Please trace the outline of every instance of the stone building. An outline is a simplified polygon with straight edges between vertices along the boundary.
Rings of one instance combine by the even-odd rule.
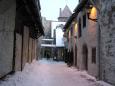
[[[73,26],[75,28],[76,24],[75,26],[71,24],[77,23],[78,29],[77,33],[76,31],[77,37],[75,41],[76,41],[77,50],[76,52],[74,48],[73,51],[75,52],[74,54],[74,64],[78,63],[77,64],[77,67],[80,67],[80,69],[86,69],[90,74],[95,76],[99,79],[112,84],[115,85],[115,63],[115,43],[114,39],[115,27],[114,21],[115,1],[113,0],[110,1],[106,0],[94,0],[96,1],[90,0],[80,0],[80,2],[78,6],[76,8],[74,12],[66,23],[65,28],[64,26],[66,37],[68,37],[70,32],[70,30],[66,29],[69,27],[69,28]],[[85,65],[83,66],[84,63],[80,63],[80,62],[84,62],[82,58],[83,57],[87,57],[87,63],[85,59]],[[93,55],[94,59],[96,57],[96,60],[91,58]],[[86,18],[85,20],[84,14],[86,14]],[[86,28],[82,28],[85,24]],[[91,63],[91,61],[97,62],[95,63]],[[83,21],[83,20],[87,21],[86,23],[84,22]],[[83,51],[81,50],[82,48],[83,46]],[[96,54],[96,56],[95,56],[94,54]],[[93,11],[90,10],[92,9]],[[94,11],[95,9],[95,13]],[[74,30],[73,28],[72,30]],[[87,55],[86,53],[87,51]],[[77,59],[75,59],[76,57]],[[77,62],[75,61],[77,60]],[[91,54],[92,52],[92,55]]]
[[[46,34],[42,37],[41,41],[42,39],[41,44],[41,58],[47,58],[47,56],[52,57],[52,46],[51,46],[53,43],[53,39],[51,37],[51,20],[47,20],[45,17],[42,17],[42,21],[44,28],[44,34]]]
[[[96,77],[98,76],[98,72],[96,59],[96,35],[97,23],[94,21],[88,18],[91,16],[96,17],[96,11],[94,7],[93,6],[91,11],[95,10],[95,15],[90,13],[90,14],[87,13],[88,9],[88,7],[89,3],[91,7],[92,3],[91,5],[89,2],[85,4],[85,6],[82,5],[85,3],[80,2],[78,6],[75,8],[74,12],[71,16],[67,23],[66,24],[64,28],[66,28],[66,33],[68,37],[68,53],[70,54],[70,58],[73,58],[70,60],[74,60],[72,61],[73,65],[82,70],[84,70],[88,71],[88,73]]]
[[[25,63],[31,63],[33,59],[37,59],[37,55],[36,57],[37,51],[36,53],[37,45],[37,38],[43,34],[43,29],[41,21],[40,9],[40,5],[39,0],[5,0],[1,0],[0,3],[0,39],[0,74],[0,78],[8,74],[13,72],[22,70],[24,67]]]
[[[65,25],[65,21],[66,23],[67,21],[71,15],[72,13],[68,6],[66,5],[62,11],[60,7],[60,10],[58,19],[58,23],[59,21],[61,24],[57,26],[60,26],[62,24],[61,30],[62,29],[63,31],[63,26]],[[64,48],[64,45],[63,47],[59,46],[61,47],[57,46],[57,51],[58,49],[57,53],[58,51],[58,58],[61,58],[59,59],[63,58],[64,61],[66,57],[65,53],[67,52],[64,52],[68,49]],[[59,37],[59,35],[58,32],[59,33],[57,28],[56,30],[57,32],[57,37]],[[63,23],[61,23],[61,22],[62,22]],[[64,39],[63,40],[64,42]],[[58,40],[57,39],[57,41],[58,41]],[[63,46],[63,43],[62,44]]]
[[[60,7],[59,18],[58,16],[58,21],[65,22],[67,21],[72,13],[68,6],[66,5],[64,9],[62,10]]]
[[[63,54],[64,50],[64,46],[63,35],[63,27],[65,24],[65,22],[56,21],[52,21],[52,38],[54,39],[54,43],[55,47],[54,48],[55,53],[54,56],[55,60],[63,60],[64,58],[64,52]]]
[[[58,57],[55,59],[59,60],[63,60],[64,54],[64,49],[63,38],[62,40],[63,36],[63,33],[62,35],[63,31],[62,30],[65,23],[68,19],[71,14],[72,14],[68,6],[66,5],[62,11],[60,7],[59,15],[58,20],[59,21],[47,20],[44,18],[43,19],[43,24],[45,28],[44,33],[45,31],[45,36],[43,37],[41,46],[42,48],[42,55],[43,57],[47,57],[47,54],[49,54],[49,56],[53,58],[56,57]],[[62,41],[60,41],[61,39]],[[55,50],[55,54],[54,52]]]
[[[98,33],[98,42],[97,40],[98,46],[97,44],[98,48],[98,52],[97,53],[98,57],[99,73],[99,77],[100,79],[112,84],[115,85],[115,0],[109,0],[111,1],[103,0],[95,0],[97,1],[92,1],[93,5],[96,6],[96,7],[98,11],[98,29],[97,27],[98,31],[97,29]]]
[[[48,20],[44,17],[42,17],[42,21],[44,28],[45,26],[44,33],[45,33],[44,38],[51,38],[51,21],[53,20]]]

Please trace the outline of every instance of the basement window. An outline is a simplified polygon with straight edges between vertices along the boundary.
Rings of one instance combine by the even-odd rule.
[[[96,63],[96,47],[95,47],[93,48],[92,49],[92,63]]]

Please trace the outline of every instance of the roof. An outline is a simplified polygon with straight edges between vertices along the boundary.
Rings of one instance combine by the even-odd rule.
[[[34,19],[35,25],[37,28],[37,30],[36,31],[40,33],[38,34],[44,35],[44,33],[43,28],[44,30],[42,23],[40,11],[41,9],[39,0],[38,1],[38,6],[37,8],[36,2],[35,2],[32,0],[23,0],[23,1],[25,5],[25,7],[30,15],[32,15],[32,19]],[[21,0],[17,0],[19,1]]]
[[[70,17],[72,13],[68,6],[66,5],[64,9],[62,10],[64,11],[60,11],[60,13],[59,17]]]
[[[72,22],[78,14],[83,8],[86,4],[88,0],[82,0],[75,9],[74,12],[69,18],[64,27],[64,30],[70,26]]]

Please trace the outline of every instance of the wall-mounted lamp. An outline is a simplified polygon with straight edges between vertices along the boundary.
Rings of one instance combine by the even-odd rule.
[[[77,38],[78,28],[78,23],[75,23],[74,26],[74,38]]]
[[[97,9],[91,5],[88,9],[87,11],[88,17],[88,19],[93,21],[96,22],[97,22]]]

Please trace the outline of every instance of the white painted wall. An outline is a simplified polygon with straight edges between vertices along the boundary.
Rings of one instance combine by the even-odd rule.
[[[62,28],[57,28],[56,31],[56,46],[59,47],[63,47],[64,45],[63,35],[64,33],[62,30]]]
[[[53,39],[54,35],[54,29],[57,29],[55,28],[61,24],[65,25],[65,22],[63,22],[53,21],[51,24],[51,36]]]
[[[64,34],[61,27],[59,27],[62,23],[64,27],[65,23],[66,22],[62,22],[54,21],[51,23],[51,29],[52,27],[51,33],[51,37],[54,38],[54,30],[56,30],[56,47],[64,47],[63,34]]]

